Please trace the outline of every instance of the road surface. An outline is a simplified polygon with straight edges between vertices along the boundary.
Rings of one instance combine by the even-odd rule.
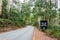
[[[43,31],[40,31],[37,29],[31,26],[26,26],[26,28],[19,29],[17,30],[4,33],[0,34],[0,40],[57,40],[57,39],[49,37],[46,35],[45,34],[45,33],[41,32]]]
[[[25,27],[27,28],[20,29],[13,31],[1,34],[0,35],[0,40],[32,40],[34,31],[34,28],[32,27]]]

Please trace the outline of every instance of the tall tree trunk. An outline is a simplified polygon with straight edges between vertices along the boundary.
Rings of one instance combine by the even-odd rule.
[[[7,10],[8,14],[7,12],[8,19],[10,16],[10,0],[7,0],[8,4],[7,5]]]
[[[2,15],[2,0],[0,0],[0,18]]]
[[[2,0],[2,12],[3,16],[1,17],[5,18],[9,18],[10,7],[9,2],[11,0]]]
[[[55,23],[58,27],[59,25],[59,14],[58,12],[56,19],[56,23]]]

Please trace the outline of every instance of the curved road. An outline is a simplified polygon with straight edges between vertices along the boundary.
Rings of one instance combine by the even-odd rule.
[[[1,34],[0,35],[0,40],[32,40],[34,31],[34,27],[25,27],[27,28],[20,29],[13,31]]]

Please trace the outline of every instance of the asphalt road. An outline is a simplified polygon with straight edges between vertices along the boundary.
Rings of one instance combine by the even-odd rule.
[[[0,40],[32,40],[34,31],[34,27],[27,26],[26,28],[20,29],[14,31],[8,32],[1,34],[0,35]]]

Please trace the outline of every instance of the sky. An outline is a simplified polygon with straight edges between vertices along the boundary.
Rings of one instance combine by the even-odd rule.
[[[58,0],[58,8],[60,8],[60,0]]]
[[[24,0],[21,0],[19,1],[23,3]],[[30,0],[25,0],[26,2]],[[13,0],[9,0],[11,1]]]
[[[24,0],[19,0],[23,3]]]
[[[60,8],[60,0],[56,0],[58,1],[58,8]],[[24,0],[21,0],[19,1],[23,3]],[[9,0],[11,1],[13,0]]]
[[[23,3],[24,0],[19,0]],[[11,1],[13,0],[9,0]]]

